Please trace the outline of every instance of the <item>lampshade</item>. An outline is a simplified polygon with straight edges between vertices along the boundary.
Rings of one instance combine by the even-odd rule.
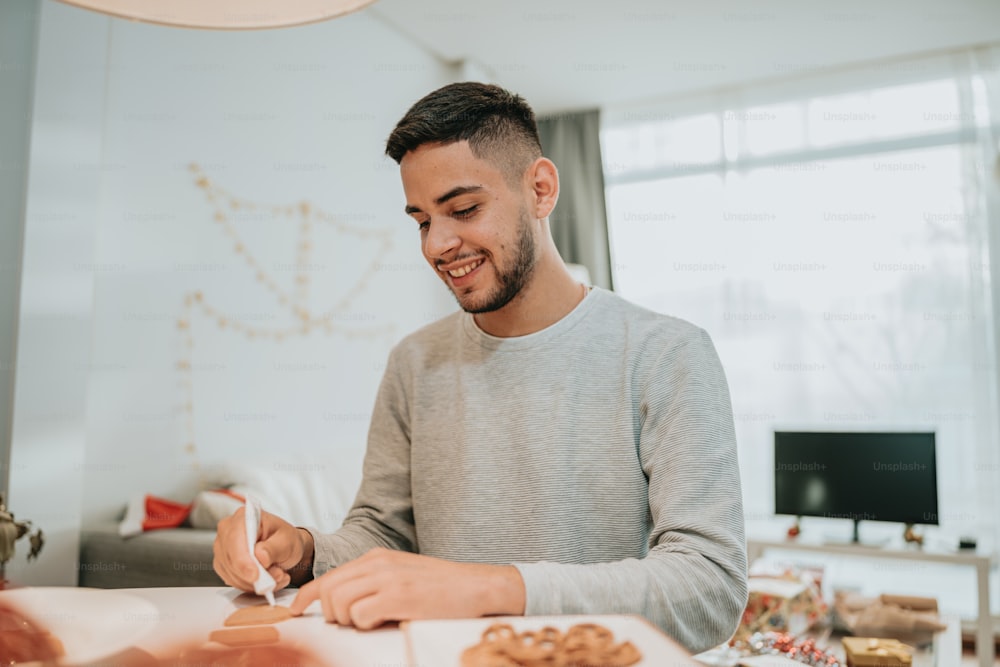
[[[288,27],[330,19],[355,11],[371,4],[375,0],[61,0],[68,4],[126,19],[177,27],[238,30]]]

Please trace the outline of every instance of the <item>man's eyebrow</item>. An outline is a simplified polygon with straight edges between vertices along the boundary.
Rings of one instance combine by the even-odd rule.
[[[435,200],[435,204],[439,205],[444,203],[451,199],[466,194],[482,192],[485,189],[480,185],[471,185],[469,186],[458,186],[439,197]],[[407,205],[404,210],[407,215],[424,212],[416,206]]]

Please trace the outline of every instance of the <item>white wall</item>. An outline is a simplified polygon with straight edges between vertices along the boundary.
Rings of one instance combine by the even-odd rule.
[[[44,5],[29,211],[65,211],[66,220],[29,217],[18,387],[14,444],[18,510],[49,531],[65,530],[66,540],[51,539],[41,562],[18,571],[19,580],[49,584],[75,582],[73,528],[115,518],[132,494],[149,492],[187,502],[215,463],[252,461],[279,469],[305,465],[356,481],[372,404],[388,349],[404,334],[454,308],[453,302],[421,259],[415,227],[402,213],[404,203],[395,163],[381,157],[386,135],[413,100],[455,77],[454,71],[368,13],[359,13],[321,24],[278,31],[228,33],[180,30],[108,19],[51,2]],[[197,162],[212,181],[241,200],[296,209],[293,215],[226,209],[244,250],[239,254],[189,167]],[[288,294],[297,295],[296,275],[306,275],[310,288],[299,305],[313,315],[332,310],[332,334],[321,326],[274,341],[233,329],[300,330],[304,320],[254,276],[259,269]],[[386,245],[314,220],[309,255],[298,254],[301,203],[359,230],[385,230]],[[186,318],[185,295],[195,292],[227,319],[225,327],[197,307]],[[51,392],[72,394],[73,407],[55,412]],[[177,366],[188,358],[192,372]]]

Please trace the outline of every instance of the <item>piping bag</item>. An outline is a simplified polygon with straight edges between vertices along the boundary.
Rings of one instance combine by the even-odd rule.
[[[266,599],[270,606],[275,606],[275,600],[273,592],[277,583],[255,556],[254,549],[257,540],[261,517],[261,509],[258,501],[247,494],[245,498],[245,520],[248,550],[258,569],[258,576],[254,584],[254,590],[257,595],[263,595]]]

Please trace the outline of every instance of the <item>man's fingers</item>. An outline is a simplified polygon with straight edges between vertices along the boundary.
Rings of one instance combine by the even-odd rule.
[[[249,556],[246,546],[246,535],[240,508],[233,516],[224,519],[218,523],[216,538],[213,545],[213,567],[226,584],[242,590],[249,590],[253,588],[252,582],[256,579],[256,568]]]
[[[226,585],[237,587],[234,579],[230,574],[228,568],[223,565],[218,555],[213,560],[213,568]]]
[[[392,617],[401,615],[390,613],[386,606],[387,602],[385,595],[377,593],[355,601],[349,608],[350,623],[359,630],[371,630],[390,620],[399,620]]]
[[[289,607],[290,613],[294,616],[300,616],[309,605],[319,598],[320,588],[320,579],[315,579],[302,586]],[[329,616],[326,620],[330,621]]]
[[[251,588],[258,577],[257,565],[249,555],[245,547],[232,554],[233,565],[233,569],[237,571],[239,576],[244,580],[249,583]]]
[[[379,593],[384,583],[380,581],[378,576],[369,576],[356,577],[343,581],[338,582],[336,588],[331,591],[328,583],[323,594],[324,604],[329,604],[333,612],[336,622],[341,625],[355,625],[355,608],[360,601],[367,600]]]
[[[254,551],[254,556],[265,569],[269,568],[275,563],[270,552],[264,542],[260,541],[255,544]]]
[[[280,590],[286,587],[291,583],[291,579],[287,572],[277,565],[274,565],[266,569],[268,572],[275,581],[275,590]]]
[[[218,532],[223,541],[223,549],[229,563],[229,568],[233,574],[241,579],[252,588],[257,578],[257,568],[246,546],[245,508],[241,507],[229,517],[219,522]],[[245,589],[247,586],[238,586]]]

